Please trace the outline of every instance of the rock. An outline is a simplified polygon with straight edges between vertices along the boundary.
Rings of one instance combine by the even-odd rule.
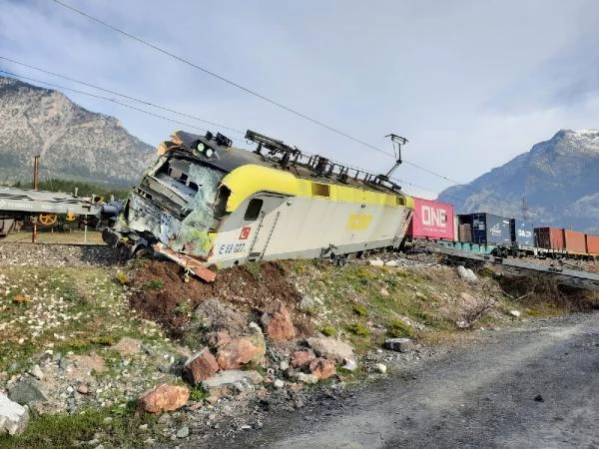
[[[472,283],[477,283],[478,279],[471,269],[467,269],[463,266],[459,265],[457,268],[458,275],[464,280],[467,282]]]
[[[456,327],[459,329],[466,329],[470,328],[471,324],[464,320],[459,320],[457,321],[456,322]]]
[[[385,263],[385,266],[390,267],[398,267],[399,265],[398,261],[392,260]]]
[[[255,334],[251,336],[235,338],[218,349],[216,360],[221,370],[227,370],[238,369],[243,365],[248,363],[263,364],[266,351],[266,346],[262,337]]]
[[[148,429],[148,424],[143,424],[138,427],[138,429],[141,431],[147,431]]]
[[[471,269],[467,268],[466,271],[470,282],[472,283],[476,283],[478,282],[478,278],[474,272]]]
[[[220,331],[216,332],[212,332],[206,335],[206,340],[209,346],[213,347],[218,348],[230,342],[231,338],[227,331]]]
[[[517,310],[512,310],[509,312],[511,316],[517,319],[520,318],[521,314],[521,312]]]
[[[463,306],[467,306],[470,307],[475,306],[478,302],[478,300],[473,296],[468,293],[464,292],[460,293],[460,295],[463,304]]]
[[[263,428],[263,423],[260,421],[256,421],[254,425],[254,429],[257,429],[258,430]]]
[[[189,427],[185,426],[179,429],[176,434],[176,437],[181,439],[184,438],[188,437],[190,433]]]
[[[379,363],[374,366],[374,367],[376,371],[382,374],[385,374],[387,371],[387,366],[381,363]]]
[[[22,434],[26,427],[29,421],[29,414],[27,409],[19,404],[11,400],[6,396],[0,392],[0,434],[7,433],[12,436]]]
[[[35,364],[29,371],[30,374],[39,380],[44,380],[44,374],[38,364]]]
[[[544,399],[540,394],[538,395],[534,398],[534,401],[539,402],[544,402]]]
[[[220,331],[225,330],[233,337],[241,336],[247,331],[247,314],[237,310],[216,298],[209,298],[199,304],[195,311],[195,315],[206,331]]]
[[[281,389],[285,386],[285,382],[284,381],[280,379],[276,379],[273,384],[276,389]]]
[[[342,341],[331,338],[310,338],[306,340],[308,344],[318,356],[329,359],[334,360],[339,363],[347,362],[349,360],[356,360],[356,358],[352,346]]]
[[[289,367],[289,362],[285,361],[281,361],[279,365],[279,369],[282,371],[284,371],[288,369]]]
[[[369,260],[369,265],[377,267],[382,267],[386,264],[383,261],[377,258]]]
[[[314,311],[314,310],[316,306],[316,301],[310,297],[308,296],[304,296],[300,302],[299,305],[299,309],[304,312],[309,312]]]
[[[137,400],[137,407],[138,411],[144,411],[150,413],[159,413],[176,410],[184,406],[187,402],[189,398],[189,388],[182,386],[174,386],[166,384],[162,384],[141,394]]]
[[[77,392],[81,394],[86,395],[90,393],[89,388],[84,384],[79,384],[77,387]]]
[[[295,351],[291,359],[291,366],[294,368],[301,368],[306,365],[313,361],[316,357],[313,351],[309,350],[303,350],[301,351]]]
[[[381,295],[386,297],[390,295],[389,291],[385,288],[383,288],[385,287],[381,288],[380,293]]]
[[[67,392],[67,394],[71,395],[75,390],[72,386],[68,386],[66,390]]]
[[[195,385],[213,376],[218,372],[219,368],[217,361],[208,348],[204,348],[192,356],[185,364],[183,370],[183,374],[186,380],[193,385]]]
[[[332,376],[336,373],[336,366],[334,361],[322,358],[319,358],[312,361],[309,366],[310,372],[319,380],[326,379]]]
[[[18,383],[13,387],[9,391],[9,399],[21,405],[27,405],[36,402],[45,402],[47,399],[40,389],[30,380],[25,380]]]
[[[255,371],[250,371],[231,370],[227,371],[221,371],[214,376],[202,382],[203,389],[208,392],[213,399],[216,399],[225,396],[231,396],[244,393],[253,389],[255,385],[262,383],[263,379],[261,375]]]
[[[275,300],[270,306],[268,310],[261,316],[261,322],[268,338],[273,341],[285,341],[293,339],[296,334],[290,315],[283,303],[279,300]]]
[[[398,352],[406,353],[412,351],[414,344],[412,339],[408,338],[393,338],[385,340],[384,347],[387,349]]]
[[[123,357],[131,356],[139,352],[142,346],[142,341],[128,337],[122,337],[117,344],[111,348],[116,351]]]
[[[318,383],[319,379],[313,374],[308,374],[300,372],[301,373],[297,373],[296,377],[299,382],[301,382],[309,384],[314,384]]]
[[[343,366],[344,369],[352,372],[354,371],[358,368],[358,364],[357,363],[355,360],[347,360],[345,364]]]
[[[251,430],[252,427],[249,425],[242,425],[240,429],[243,430]]]

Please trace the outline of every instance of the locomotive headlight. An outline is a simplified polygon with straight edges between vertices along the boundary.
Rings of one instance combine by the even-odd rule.
[[[214,150],[211,148],[206,148],[205,152],[204,153],[207,158],[211,158],[214,153]]]
[[[196,147],[197,151],[201,153],[204,152],[205,148],[206,148],[204,143],[199,141]]]

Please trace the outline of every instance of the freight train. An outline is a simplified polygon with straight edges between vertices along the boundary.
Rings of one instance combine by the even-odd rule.
[[[350,255],[386,248],[399,249],[408,242],[425,240],[470,251],[506,254],[582,255],[579,235],[564,230],[562,242],[558,241],[555,230],[534,229],[526,223],[489,214],[455,215],[453,205],[407,196],[386,175],[374,175],[338,164],[318,155],[307,155],[281,141],[248,130],[245,138],[258,145],[254,152],[233,147],[230,139],[220,133],[201,136],[179,131],[158,147],[158,160],[143,176],[140,183],[132,192],[116,225],[103,231],[105,243],[123,249],[128,255],[149,251],[175,261],[197,276],[207,281],[214,280],[216,270],[253,261],[283,259],[328,257],[342,261]],[[590,251],[596,251],[596,242],[592,236],[584,237]]]
[[[413,197],[414,211],[407,235],[407,243],[426,241],[430,241],[443,246],[450,246],[465,251],[489,254],[503,257],[514,256],[522,257],[526,256],[560,258],[570,258],[593,259],[599,257],[599,237],[572,230],[553,227],[534,227],[532,223],[523,220],[484,213],[455,214],[453,205],[440,202]]]

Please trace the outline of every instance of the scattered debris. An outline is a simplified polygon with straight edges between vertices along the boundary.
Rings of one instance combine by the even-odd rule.
[[[44,380],[44,374],[38,364],[36,364],[32,366],[32,367],[29,371],[30,374],[39,380]]]
[[[538,395],[534,398],[534,401],[539,402],[545,402],[543,397],[540,394]]]
[[[190,433],[190,431],[189,427],[185,426],[183,426],[177,431],[176,436],[177,438],[182,439],[188,437]]]
[[[335,362],[334,361],[322,358],[317,358],[310,363],[309,368],[310,372],[319,380],[326,379],[334,375],[336,372]]]
[[[519,319],[521,315],[521,312],[517,310],[510,310],[510,315],[516,319]]]
[[[457,267],[457,271],[460,277],[469,283],[474,284],[478,282],[478,278],[473,272],[471,269],[467,269],[463,266],[461,265]]]
[[[297,351],[293,353],[290,364],[294,368],[301,368],[307,365],[313,361],[316,357],[313,351],[309,350],[300,350],[302,351]]]
[[[19,382],[9,390],[9,399],[21,405],[28,405],[37,402],[43,402],[47,400],[46,396],[34,382],[28,379],[24,379]]]

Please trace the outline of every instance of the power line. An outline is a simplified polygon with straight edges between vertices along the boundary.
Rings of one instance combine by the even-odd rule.
[[[119,28],[61,1],[62,0],[51,0],[56,4],[103,26],[113,31],[189,66],[262,100],[326,129],[377,152],[394,158],[394,155],[376,146],[348,134],[347,133],[296,110],[240,84],[186,59],[167,50]],[[404,160],[404,163],[439,178],[462,187],[475,193],[480,193],[471,188],[465,183],[460,182],[416,163]],[[497,197],[501,201],[509,204],[502,199]]]
[[[196,116],[180,112],[167,107],[156,104],[146,100],[139,99],[123,93],[105,88],[61,74],[47,70],[18,61],[4,56],[0,56],[0,59],[34,70],[70,81],[79,84],[83,85],[130,100],[171,113],[184,117],[189,118],[220,128],[232,131],[244,135],[243,131],[223,125],[200,118]]]
[[[202,131],[209,131],[206,129],[202,128],[175,120],[161,115],[120,102],[114,99],[87,92],[76,89],[70,88],[56,84],[43,81],[9,72],[10,71],[0,70],[0,73],[3,73],[12,77],[22,79],[33,82],[46,85],[63,90],[70,91],[79,94],[84,95],[111,102],[124,107],[158,118],[187,127],[193,128]]]
[[[220,80],[249,94],[297,116],[353,141],[390,157],[394,157],[392,154],[366,142],[350,135],[321,121],[311,117],[255,91],[216,73],[210,70],[162,48],[143,39],[114,26],[102,20],[92,16],[78,9],[59,0],[52,0],[57,4],[73,12],[83,16],[111,30],[138,42],[176,60],[203,72],[208,75]]]

